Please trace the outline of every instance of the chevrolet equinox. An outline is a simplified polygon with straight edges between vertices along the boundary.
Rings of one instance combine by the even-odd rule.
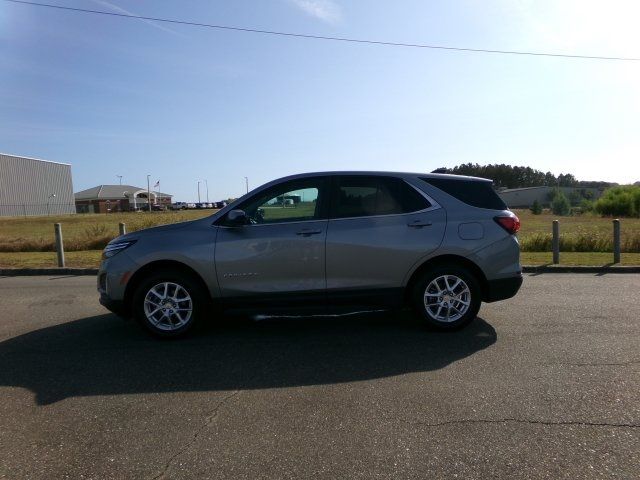
[[[515,296],[522,283],[517,234],[520,224],[518,217],[508,210],[487,179],[450,175],[377,172],[327,172],[294,175],[267,183],[210,216],[197,220],[151,228],[117,237],[106,246],[98,276],[100,303],[121,316],[134,318],[155,335],[169,337],[185,334],[193,325],[228,309],[276,313],[337,312],[411,306],[417,315],[433,328],[448,330],[463,327],[476,317],[481,304]]]

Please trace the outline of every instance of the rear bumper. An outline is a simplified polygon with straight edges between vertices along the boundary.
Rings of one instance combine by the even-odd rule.
[[[487,302],[493,302],[510,298],[516,295],[522,284],[523,280],[522,274],[517,274],[519,275],[502,279],[490,280],[487,283],[484,301]]]

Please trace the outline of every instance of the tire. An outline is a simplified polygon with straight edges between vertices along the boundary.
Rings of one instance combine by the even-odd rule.
[[[412,294],[412,306],[417,316],[433,329],[440,330],[454,330],[462,328],[475,319],[480,308],[481,302],[481,290],[480,285],[476,277],[463,267],[455,265],[447,266],[443,265],[434,268],[424,273],[414,286]]]
[[[194,276],[184,272],[171,270],[165,270],[151,275],[141,281],[137,287],[133,296],[133,312],[136,319],[143,327],[155,336],[165,338],[175,338],[186,334],[204,315],[207,309],[207,296],[199,281]]]

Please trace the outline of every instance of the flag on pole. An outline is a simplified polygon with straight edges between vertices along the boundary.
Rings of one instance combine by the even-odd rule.
[[[156,187],[159,187],[160,183],[159,179],[154,185],[154,189]]]

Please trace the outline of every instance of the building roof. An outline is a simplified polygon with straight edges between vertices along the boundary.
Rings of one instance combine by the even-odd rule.
[[[74,194],[76,200],[110,199],[122,199],[126,196],[130,197],[134,194],[143,193],[147,194],[147,189],[129,185],[100,185],[81,191]],[[155,192],[152,188],[151,192],[153,197],[154,193],[158,197],[171,197],[172,195],[160,192]]]
[[[69,166],[72,164],[66,163],[53,161],[30,157],[28,157],[20,155],[15,155],[7,153],[4,153],[0,152],[0,155],[4,156],[11,157],[23,160],[28,160],[56,164]]]
[[[558,187],[552,186],[554,187],[548,186],[534,186],[532,187],[524,187],[514,188],[508,189],[510,188],[499,190],[498,194],[499,193],[505,193],[510,192],[521,191],[539,189],[545,189],[552,188],[554,189]],[[566,187],[560,187],[563,188],[568,188]]]
[[[541,186],[525,187],[506,189],[499,190],[498,193],[504,193],[524,191],[530,190],[541,189],[552,189],[554,190],[558,188],[566,190],[597,190],[597,187],[586,187],[578,185],[574,186],[562,186],[558,187],[554,185],[555,186]]]

